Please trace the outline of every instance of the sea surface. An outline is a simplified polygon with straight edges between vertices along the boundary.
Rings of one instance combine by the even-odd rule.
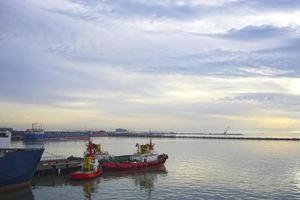
[[[186,199],[300,199],[300,143],[296,141],[268,141],[234,140],[181,139],[159,138],[153,138],[157,152],[168,154],[169,158],[164,167],[156,169],[117,173],[104,174],[100,177],[86,182],[71,181],[65,176],[34,177],[32,186],[15,192],[0,194],[0,199],[29,200],[33,199],[37,200],[88,199]],[[29,147],[45,146],[44,156],[58,155],[73,156],[82,156],[86,141],[78,140],[76,141],[58,141],[31,143],[16,142],[12,145],[18,147],[24,146]],[[135,143],[146,143],[150,139],[144,138],[93,137],[94,143],[101,143],[103,149],[115,155],[130,154],[136,151]]]

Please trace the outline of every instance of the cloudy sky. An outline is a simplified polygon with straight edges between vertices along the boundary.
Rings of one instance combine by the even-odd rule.
[[[274,132],[281,134],[300,131],[300,0],[274,0],[270,1],[254,0],[81,0],[11,0],[0,2],[0,126],[7,126],[17,128],[29,128],[32,122],[43,122],[47,129],[103,129],[110,130],[120,127],[136,130],[187,131],[223,131],[228,125],[236,132]]]

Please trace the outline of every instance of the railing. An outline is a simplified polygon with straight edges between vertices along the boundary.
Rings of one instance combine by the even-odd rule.
[[[50,161],[57,160],[61,160],[68,159],[64,156],[44,156],[46,157],[42,157],[41,160],[42,161]]]

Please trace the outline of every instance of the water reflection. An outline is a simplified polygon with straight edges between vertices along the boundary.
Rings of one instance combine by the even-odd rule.
[[[53,176],[46,176],[36,177],[33,179],[32,186],[33,189],[36,189],[40,187],[60,187],[64,186],[81,187],[84,195],[86,199],[91,199],[92,195],[98,188],[100,184],[101,177],[89,180],[81,181],[70,180],[67,175],[57,175]]]
[[[67,175],[63,175],[47,176],[36,177],[33,179],[32,186],[33,190],[38,189],[42,187],[60,187],[67,186],[78,187],[82,188],[83,194],[86,199],[92,199],[94,193],[99,193],[100,189],[101,183],[113,181],[120,179],[126,179],[130,182],[134,183],[135,186],[141,190],[148,192],[148,197],[151,198],[151,192],[153,191],[155,183],[157,180],[159,175],[167,174],[167,171],[164,165],[159,167],[144,169],[126,171],[122,172],[108,172],[97,178],[89,180],[83,181],[78,181],[70,180]]]
[[[295,173],[295,184],[298,190],[300,191],[300,172],[296,172],[298,173]]]
[[[135,186],[141,190],[146,191],[148,194],[148,199],[151,199],[151,194],[154,189],[155,184],[156,183],[159,175],[166,175],[167,171],[164,165],[161,166],[153,168],[135,170],[131,171],[117,172],[106,173],[103,177],[104,181],[106,179],[108,180],[118,178],[124,178],[131,179],[134,183]]]
[[[95,179],[83,181],[70,181],[70,185],[75,186],[83,187],[82,188],[83,192],[86,199],[92,199],[92,194],[96,192],[99,186],[100,182],[100,178],[97,178]]]
[[[52,176],[46,176],[34,177],[32,183],[32,188],[35,189],[38,187],[51,187],[60,186],[69,185],[70,183],[70,181],[66,175],[54,175]]]
[[[9,192],[5,192],[0,194],[0,200],[13,200],[20,199],[29,200],[33,200],[34,198],[32,191],[30,186],[26,186],[28,187],[25,187],[21,189]]]
[[[123,178],[125,178],[132,179],[137,187],[138,187],[143,190],[144,189],[152,189],[154,185],[154,184],[157,180],[158,175],[161,174],[167,174],[167,171],[164,165],[158,167],[145,169],[132,170],[120,172],[108,172],[102,175],[104,180],[106,179]]]

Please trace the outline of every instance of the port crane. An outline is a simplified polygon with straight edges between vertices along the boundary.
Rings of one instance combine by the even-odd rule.
[[[227,133],[231,128],[228,126],[224,131],[224,135],[228,134]]]

